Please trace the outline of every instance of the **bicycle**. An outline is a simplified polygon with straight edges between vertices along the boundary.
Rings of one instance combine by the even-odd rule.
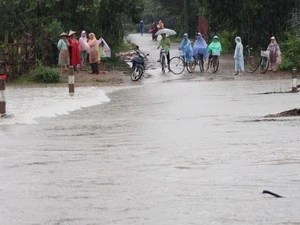
[[[195,66],[198,65],[199,65],[200,73],[204,71],[204,58],[203,54],[198,54],[198,55],[197,59],[195,56],[194,58],[195,62]]]
[[[165,49],[161,49],[160,55],[160,59],[163,73],[165,73],[165,69],[167,68],[167,62],[166,64],[167,57],[167,53],[168,53]]]
[[[196,64],[196,63],[193,56],[193,60],[190,62],[186,62],[184,58],[183,52],[181,50],[179,56],[172,57],[170,60],[169,66],[170,71],[174,74],[180,74],[184,71],[185,67],[189,73],[192,73],[194,71]]]
[[[260,53],[260,57],[255,56],[251,55],[251,50],[253,49],[248,46],[246,46],[247,50],[247,54],[244,59],[244,65],[245,71],[249,73],[253,73],[257,71],[258,67],[262,74],[267,72],[269,65],[269,61],[268,59],[269,53],[268,51],[264,51],[261,49]]]
[[[219,62],[218,55],[210,55],[209,58],[207,67],[206,71],[207,70],[210,68],[212,73],[216,73],[219,67]]]

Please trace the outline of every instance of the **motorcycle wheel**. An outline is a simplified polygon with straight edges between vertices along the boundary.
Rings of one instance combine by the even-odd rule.
[[[137,81],[142,77],[143,73],[143,67],[141,65],[137,65],[132,69],[131,74],[131,80],[133,81]]]

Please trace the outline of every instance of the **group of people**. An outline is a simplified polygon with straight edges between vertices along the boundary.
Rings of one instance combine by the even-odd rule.
[[[183,56],[185,60],[187,63],[192,63],[194,56],[197,60],[202,54],[204,61],[207,57],[211,57],[213,55],[220,55],[221,51],[222,51],[222,47],[220,42],[218,36],[214,36],[212,41],[210,45],[207,45],[206,40],[202,37],[201,33],[197,33],[195,41],[193,45],[189,38],[187,33],[183,34],[183,39],[180,44],[179,49],[183,52]],[[162,38],[158,47],[159,49],[160,47],[167,52],[167,62],[169,66],[170,58],[170,45],[171,43],[169,38],[167,38],[165,33],[161,33]],[[160,59],[157,61],[160,62]]]
[[[182,41],[179,48],[183,53],[183,57],[187,63],[191,63],[193,60],[193,58],[199,59],[200,55],[205,59],[210,58],[214,55],[220,56],[222,50],[222,46],[219,39],[217,35],[214,36],[211,43],[208,46],[205,40],[200,33],[196,33],[196,38],[193,44],[189,39],[187,33],[184,33]],[[281,54],[279,45],[278,45],[274,36],[270,37],[270,43],[267,48],[267,52],[269,52],[269,58],[268,56],[269,63],[270,61],[268,70],[271,71],[276,72],[279,64],[281,63]],[[235,40],[236,44],[234,53],[235,65],[234,71],[234,75],[241,75],[244,70],[244,59],[243,46],[242,42],[241,37],[236,37]],[[167,51],[167,61],[169,65],[170,59],[170,45],[171,43],[169,38],[167,38],[165,33],[163,33],[158,48],[162,47],[161,48]],[[157,61],[160,62],[160,59]]]
[[[269,62],[269,66],[268,70],[271,71],[276,72],[278,68],[279,64],[281,64],[281,53],[279,45],[278,45],[274,36],[270,37],[270,42],[267,48],[268,58]],[[241,75],[241,74],[244,70],[244,63],[243,50],[243,46],[242,41],[240,37],[236,37],[235,39],[236,45],[234,54],[235,64],[235,70],[234,75]]]
[[[71,30],[68,34],[64,32],[60,34],[60,39],[58,42],[57,47],[59,51],[59,56],[58,63],[62,72],[63,70],[67,71],[69,66],[73,66],[74,70],[78,70],[87,71],[87,63],[91,64],[92,74],[97,74],[101,73],[106,74],[106,64],[107,58],[111,57],[111,51],[108,45],[102,37],[98,41],[94,33],[89,33],[87,38],[86,31],[82,30],[79,40],[76,37],[76,32]],[[100,71],[98,70],[100,66]]]
[[[159,20],[158,24],[157,22],[153,22],[151,26],[149,31],[152,35],[152,40],[158,41],[157,40],[157,36],[156,34],[158,30],[164,29],[164,22],[163,24],[162,20]]]

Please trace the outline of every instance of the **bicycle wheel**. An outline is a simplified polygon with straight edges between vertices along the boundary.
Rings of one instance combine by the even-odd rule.
[[[185,66],[184,61],[181,57],[176,56],[171,58],[169,66],[170,66],[170,71],[175,74],[181,74],[184,70]]]
[[[133,81],[137,81],[142,77],[143,73],[143,67],[141,65],[137,65],[132,69],[131,74],[131,80]]]
[[[192,61],[191,62],[187,62],[187,66],[186,64],[187,68],[187,71],[190,73],[194,72],[196,65],[196,59],[193,55]]]
[[[162,72],[165,73],[166,62],[165,61],[165,55],[162,55],[161,64],[162,68]]]
[[[267,72],[269,65],[269,61],[267,57],[261,57],[261,60],[259,65],[260,69],[260,73],[264,74],[265,73]]]
[[[204,66],[203,55],[201,54],[199,54],[198,64],[199,66],[200,72],[203,72],[204,70]]]
[[[258,68],[260,63],[259,62],[258,58],[253,56],[248,56],[250,57],[246,57],[244,61],[244,68],[246,72],[250,73],[254,73]]]
[[[219,59],[217,57],[213,57],[210,62],[210,68],[213,73],[217,72],[219,65]]]

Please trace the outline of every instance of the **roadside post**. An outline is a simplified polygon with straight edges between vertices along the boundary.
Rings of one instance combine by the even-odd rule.
[[[297,87],[297,70],[298,69],[294,68],[292,70],[292,93],[296,93],[298,92]]]
[[[69,66],[69,74],[68,78],[69,94],[71,96],[73,96],[75,91],[75,85],[74,87],[75,83],[74,68],[73,66]]]
[[[5,75],[0,74],[0,117],[5,116],[6,112],[6,108],[5,93],[5,79],[8,77]]]

